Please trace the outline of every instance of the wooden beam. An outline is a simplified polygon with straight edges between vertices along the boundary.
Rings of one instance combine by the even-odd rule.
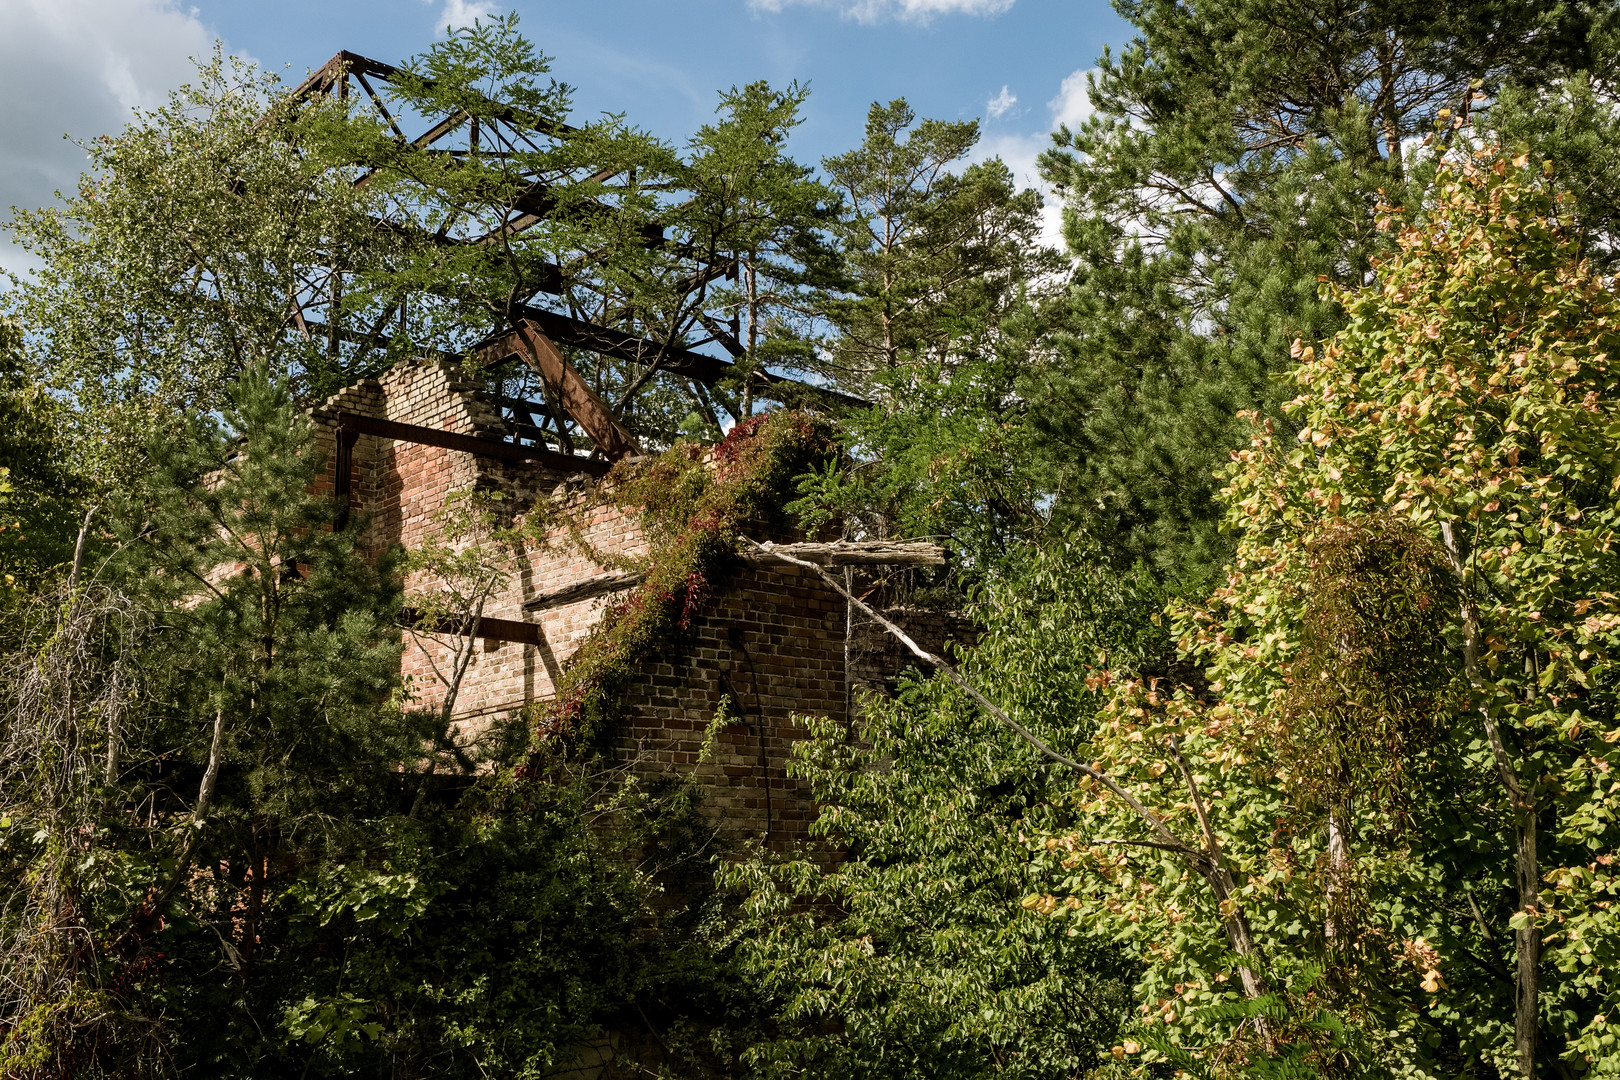
[[[525,611],[542,610],[594,598],[634,587],[644,580],[645,572],[610,574],[588,579],[539,594],[522,604]]]
[[[517,329],[523,346],[516,354],[543,379],[563,408],[581,426],[604,455],[612,461],[641,452],[633,436],[572,366],[567,363],[550,337],[534,321],[526,320]]]
[[[560,471],[582,472],[597,476],[605,475],[611,468],[610,462],[576,457],[541,447],[528,447],[495,439],[460,434],[422,426],[380,419],[347,412],[339,412],[336,417],[340,440],[349,432],[444,448],[490,458],[512,461],[536,461]]]
[[[840,541],[829,543],[805,543],[775,544],[767,542],[738,553],[743,562],[754,565],[773,565],[791,558],[824,567],[855,566],[906,565],[941,566],[947,563],[947,552],[941,545],[922,541],[881,541],[855,542]]]

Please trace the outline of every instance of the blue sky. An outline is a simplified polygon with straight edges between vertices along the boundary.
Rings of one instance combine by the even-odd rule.
[[[637,125],[678,144],[712,116],[718,90],[762,78],[781,85],[797,79],[813,89],[805,121],[789,148],[808,163],[857,144],[869,104],[904,96],[922,116],[983,121],[983,155],[997,153],[1026,178],[1056,119],[1077,120],[1086,110],[1082,76],[1106,45],[1127,41],[1129,29],[1103,0],[601,0],[194,0],[0,0],[0,96],[11,107],[0,113],[0,207],[45,205],[54,189],[72,186],[84,154],[61,138],[64,132],[86,138],[121,127],[134,106],[152,106],[188,74],[190,57],[210,51],[214,39],[295,81],[343,48],[396,62],[428,46],[445,28],[491,12],[517,11],[525,33],[554,60],[554,75],[575,87],[577,115],[622,111]],[[26,261],[0,235],[0,267],[20,268]]]

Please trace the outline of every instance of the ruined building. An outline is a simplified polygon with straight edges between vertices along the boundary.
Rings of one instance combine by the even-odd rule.
[[[543,522],[560,509],[574,513],[574,524],[539,527],[537,541],[505,553],[498,586],[471,621],[424,617],[408,632],[403,665],[418,707],[448,709],[458,744],[473,745],[502,717],[553,696],[571,654],[635,582],[634,565],[650,544],[637,517],[592,495],[614,462],[645,452],[621,412],[644,386],[657,386],[716,415],[716,404],[740,385],[726,410],[745,421],[763,398],[836,411],[859,400],[748,365],[736,309],[715,301],[711,284],[738,277],[738,265],[681,231],[678,201],[670,202],[673,226],[660,219],[624,221],[606,196],[617,173],[539,149],[566,145],[575,132],[565,124],[463,93],[445,116],[424,115],[423,82],[405,91],[412,116],[377,91],[400,74],[390,65],[342,52],[294,91],[289,102],[357,102],[387,122],[401,150],[460,171],[490,169],[488,190],[510,192],[498,206],[423,188],[421,200],[397,200],[406,216],[384,222],[391,233],[438,250],[529,251],[521,278],[532,286],[506,308],[497,333],[462,350],[482,374],[474,381],[457,355],[404,361],[355,382],[315,408],[335,497],[367,523],[369,549],[418,548],[443,540],[446,501],[470,491],[500,492],[505,512]],[[767,559],[742,569],[722,595],[710,597],[675,646],[637,671],[612,736],[620,760],[642,773],[689,772],[703,781],[706,806],[724,833],[784,844],[803,834],[814,808],[784,770],[798,714],[849,720],[857,687],[888,685],[905,662],[884,637],[849,622],[846,601],[815,572]],[[326,345],[332,365],[361,373],[390,344],[385,330],[430,303],[460,303],[454,296],[397,295],[356,307],[347,268],[335,258],[301,272],[307,287],[291,296],[287,331]],[[645,272],[675,286],[680,323],[651,320],[646,307],[597,271],[616,245],[628,245]],[[862,562],[865,583],[883,570],[872,561],[940,563],[944,554],[933,544],[821,553],[823,565]],[[698,761],[704,734],[723,698],[731,718],[708,761]],[[938,619],[911,620],[919,636],[938,649],[954,629]],[[385,162],[355,172],[357,190],[388,168]],[[421,573],[411,585],[419,596],[437,586]],[[420,135],[407,139],[401,124],[427,123]],[[488,374],[505,370],[518,377],[492,383]],[[593,223],[620,223],[592,234]]]
[[[564,506],[583,508],[577,536],[562,521],[545,527],[542,540],[504,553],[504,581],[481,609],[471,659],[450,709],[458,742],[471,747],[495,720],[552,696],[567,660],[612,604],[637,583],[636,575],[595,560],[643,557],[649,544],[634,513],[598,503],[591,490],[608,471],[608,464],[521,443],[486,392],[466,381],[453,361],[400,366],[339,392],[315,413],[335,492],[368,522],[364,545],[376,552],[398,543],[412,549],[437,540],[446,501],[454,492],[493,491],[518,515]],[[856,689],[889,684],[905,662],[874,626],[848,620],[848,603],[818,575],[781,561],[762,559],[743,567],[723,593],[710,599],[668,653],[645,665],[624,701],[624,718],[612,736],[617,757],[646,777],[673,771],[699,778],[705,809],[730,839],[763,838],[778,846],[803,837],[814,810],[807,793],[785,773],[789,747],[798,736],[796,714],[848,720]],[[458,646],[469,644],[464,627],[418,628],[408,632],[403,663],[419,707],[443,706]],[[878,556],[860,546],[818,555],[828,565],[884,559],[914,563],[943,562],[940,548],[921,545],[885,545]],[[938,648],[961,628],[943,614],[900,612],[914,634]],[[723,696],[734,720],[719,733],[709,760],[699,763],[702,741]],[[412,588],[432,590],[434,582],[418,577]]]

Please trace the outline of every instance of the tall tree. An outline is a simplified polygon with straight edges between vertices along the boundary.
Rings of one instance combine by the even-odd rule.
[[[1541,166],[1487,154],[1443,169],[1424,208],[1392,218],[1398,250],[1368,287],[1341,295],[1349,321],[1324,348],[1298,344],[1292,431],[1260,417],[1228,474],[1229,521],[1240,537],[1233,573],[1207,604],[1182,610],[1178,630],[1212,680],[1203,694],[1127,679],[1096,727],[1094,777],[1081,791],[1074,831],[1041,844],[1052,896],[1107,926],[1145,962],[1135,1052],[1228,1076],[1264,1062],[1331,1075],[1466,1074],[1491,1068],[1525,1077],[1603,1075],[1617,1066],[1607,1019],[1616,997],[1605,970],[1620,944],[1612,854],[1620,818],[1606,747],[1620,738],[1613,680],[1616,493],[1615,297],[1563,224],[1580,203],[1553,190]]]
[[[1027,327],[1009,334],[1004,325],[1053,282],[1062,261],[1039,243],[1039,194],[1019,187],[1000,160],[965,163],[978,138],[977,124],[918,120],[903,99],[871,108],[862,145],[823,163],[830,183],[844,198],[843,214],[832,230],[845,281],[824,306],[833,331],[825,374],[871,397],[877,407],[846,418],[853,444],[865,451],[839,483],[817,485],[853,530],[949,534],[977,557],[997,557],[1014,538],[1039,533],[1045,525],[1037,476],[1027,468],[1029,426],[1017,384],[1028,358]]]
[[[1281,421],[1282,392],[1274,380],[1291,339],[1322,340],[1341,324],[1338,306],[1317,294],[1317,280],[1359,285],[1386,241],[1377,226],[1381,208],[1413,199],[1460,121],[1501,93],[1537,93],[1589,65],[1588,33],[1597,3],[1342,3],[1336,0],[1121,0],[1118,6],[1138,34],[1117,57],[1105,53],[1089,85],[1095,114],[1043,158],[1043,172],[1065,198],[1065,233],[1077,265],[1066,310],[1050,339],[1049,362],[1027,388],[1049,447],[1050,486],[1061,491],[1058,515],[1103,535],[1125,560],[1149,555],[1166,571],[1210,572],[1230,551],[1217,532],[1213,471],[1244,438],[1237,413],[1257,408]]]
[[[1027,841],[1065,823],[1069,778],[945,681],[914,679],[893,700],[867,699],[857,742],[842,725],[815,721],[791,768],[811,785],[821,810],[813,831],[848,854],[829,865],[822,852],[807,849],[798,860],[757,859],[734,868],[729,877],[748,890],[739,959],[775,1011],[769,1037],[749,1049],[748,1062],[763,1076],[844,1075],[863,1078],[1085,1077],[1104,1063],[1128,1009],[1132,971],[1082,923],[1030,918],[1018,904],[1044,880],[1027,859]],[[1148,616],[1158,604],[1150,581],[1120,579],[1088,547],[1054,545],[1044,551],[1030,548],[980,596],[985,635],[964,661],[964,670],[1008,710],[1066,752],[1081,752],[1088,718],[1105,699],[1095,673],[1109,666],[1154,670],[1164,663],[1169,642]]]
[[[798,124],[809,91],[796,83],[778,92],[762,81],[722,93],[719,122],[704,126],[691,141],[684,175],[693,197],[683,208],[682,223],[709,266],[726,267],[731,286],[716,284],[703,325],[741,364],[743,371],[736,401],[727,403],[734,419],[743,420],[752,414],[758,374],[769,366],[817,370],[813,325],[819,312],[814,286],[826,280],[833,257],[823,233],[833,219],[835,200],[828,188],[812,178],[812,170],[788,157],[785,142]]]
[[[28,352],[30,378],[72,401],[77,436],[73,448],[90,474],[128,483],[140,462],[154,423],[175,430],[191,410],[221,408],[233,376],[259,366],[286,377],[298,397],[320,396],[348,382],[365,357],[329,348],[375,320],[375,306],[354,297],[316,334],[302,319],[298,305],[338,249],[358,267],[394,258],[398,237],[375,226],[384,206],[380,191],[361,187],[302,145],[308,127],[333,120],[333,104],[320,105],[279,127],[260,121],[281,88],[274,78],[218,53],[162,107],[139,115],[124,132],[85,143],[92,169],[61,208],[19,212],[8,228],[44,264],[37,279],[21,281],[6,302],[36,343]]]

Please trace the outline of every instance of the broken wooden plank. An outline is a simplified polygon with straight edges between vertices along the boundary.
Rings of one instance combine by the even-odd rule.
[[[539,594],[524,603],[522,607],[525,611],[541,610],[594,598],[631,588],[639,584],[645,577],[645,572],[631,572],[604,575],[588,579]]]
[[[754,565],[767,565],[782,561],[781,556],[825,567],[845,566],[918,565],[941,566],[947,563],[947,552],[941,545],[924,541],[839,541],[827,543],[803,543],[777,544],[766,542],[738,553],[742,561]]]

